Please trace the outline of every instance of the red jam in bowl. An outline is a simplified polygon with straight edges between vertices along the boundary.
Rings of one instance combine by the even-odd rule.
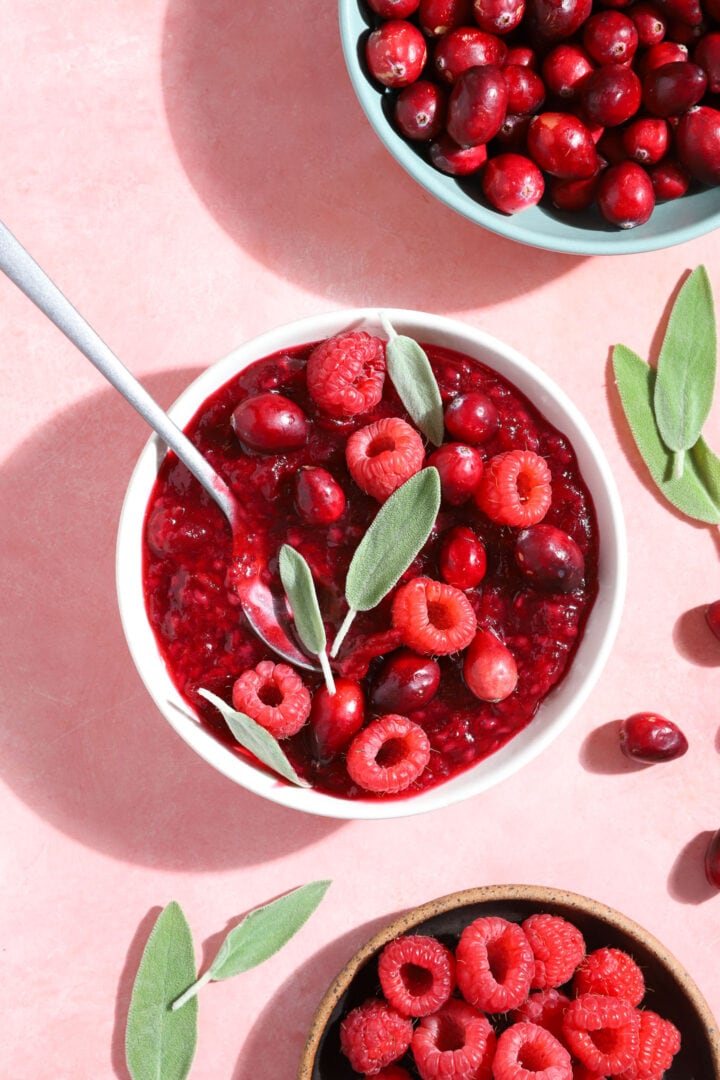
[[[522,572],[515,555],[519,528],[492,522],[472,497],[458,505],[443,500],[432,535],[399,583],[375,609],[357,616],[334,664],[336,674],[360,681],[367,703],[365,722],[398,708],[382,708],[384,665],[404,644],[391,624],[392,601],[397,588],[417,576],[443,581],[443,573],[465,586],[482,573],[475,550],[464,564],[463,543],[450,547],[448,532],[470,529],[481,542],[487,565],[479,582],[463,589],[482,629],[492,631],[513,655],[518,674],[516,689],[501,701],[479,700],[463,679],[463,653],[428,658],[431,687],[403,713],[423,729],[430,742],[430,759],[421,774],[398,796],[376,795],[358,786],[348,775],[345,753],[318,761],[309,724],[281,743],[297,772],[319,791],[347,799],[405,797],[439,784],[493,754],[532,721],[544,697],[567,673],[597,592],[598,534],[593,505],[571,445],[510,382],[475,360],[444,348],[426,345],[446,415],[446,442],[462,441],[447,429],[468,429],[456,399],[482,393],[494,404],[498,420],[474,447],[484,462],[509,451],[530,451],[540,456],[550,469],[552,500],[542,523],[569,536],[585,567],[575,586],[564,591]],[[264,577],[281,598],[278,553],[284,543],[300,551],[311,567],[330,645],[347,610],[343,586],[351,557],[380,505],[360,489],[347,470],[345,448],[349,435],[383,417],[409,418],[386,375],[380,402],[359,415],[334,419],[316,405],[306,386],[306,362],[315,345],[308,344],[255,361],[207,399],[185,431],[239,497],[247,522],[247,538],[264,566]],[[229,527],[221,512],[183,465],[170,453],[163,463],[148,506],[144,534],[144,590],[148,617],[172,680],[205,725],[237,755],[250,756],[235,741],[217,709],[197,693],[203,687],[230,703],[235,679],[264,660],[282,661],[252,632],[232,585],[232,545]],[[302,445],[276,450],[242,445],[230,420],[240,403],[266,393],[281,394],[299,407],[307,421]],[[298,511],[297,474],[306,465],[326,470],[346,496],[337,519],[321,524]],[[311,695],[323,685],[321,676],[297,669]],[[436,448],[426,446],[425,464]]]

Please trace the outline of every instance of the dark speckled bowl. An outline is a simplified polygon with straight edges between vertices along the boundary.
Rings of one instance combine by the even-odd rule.
[[[436,935],[448,946],[454,947],[463,928],[479,916],[497,915],[512,921],[521,921],[540,910],[568,918],[582,931],[589,951],[607,945],[630,952],[643,970],[647,988],[645,1004],[675,1024],[682,1034],[682,1047],[665,1076],[666,1080],[720,1080],[720,1036],[716,1022],[699,990],[681,964],[651,934],[615,910],[586,897],[561,890],[525,885],[506,885],[471,889],[430,901],[395,920],[358,951],[329,987],[317,1010],[301,1058],[297,1080],[356,1080],[357,1076],[339,1050],[339,1028],[342,1017],[366,998],[379,992],[376,959],[383,946],[398,935],[412,931]]]

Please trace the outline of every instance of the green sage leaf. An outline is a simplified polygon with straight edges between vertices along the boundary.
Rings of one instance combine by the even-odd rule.
[[[347,573],[345,591],[348,604],[353,611],[366,611],[376,606],[393,587],[425,545],[435,523],[440,505],[440,481],[437,469],[429,466],[409,478],[383,504],[355,551]]]
[[[311,570],[303,555],[286,543],[280,550],[279,561],[280,576],[294,617],[297,631],[303,644],[311,653],[320,654],[326,649],[326,636]]]
[[[198,693],[217,707],[238,743],[253,754],[256,758],[276,773],[297,786],[310,787],[309,783],[298,775],[274,736],[250,717],[234,709],[216,695],[205,689],[199,689]]]
[[[705,268],[700,266],[690,274],[680,290],[672,309],[658,360],[653,399],[654,411],[660,436],[669,449],[681,455],[695,445],[711,409],[715,387],[717,347],[715,318],[711,286]],[[683,458],[679,457],[680,465],[676,472],[681,471]]]
[[[391,324],[384,317],[382,321],[389,338],[386,348],[386,361],[390,378],[406,410],[422,433],[436,446],[440,446],[444,436],[444,416],[441,395],[435,376],[426,353],[415,340],[407,336],[397,334]]]
[[[673,476],[673,455],[661,437],[653,408],[656,377],[655,370],[637,354],[620,343],[613,349],[613,366],[621,401],[638,449],[656,485],[668,501],[679,510],[695,520],[712,524],[720,523],[720,462],[702,439],[698,440],[686,458],[685,467],[681,476]]]
[[[126,1031],[126,1063],[133,1080],[184,1080],[189,1074],[197,1043],[197,1000],[180,1011],[172,1011],[171,1003],[196,975],[194,951],[191,933],[179,903],[172,901],[160,914],[147,941],[133,986]]]

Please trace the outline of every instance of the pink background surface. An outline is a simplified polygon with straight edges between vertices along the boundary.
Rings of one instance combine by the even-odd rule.
[[[281,0],[269,6],[215,0],[3,1],[2,217],[130,368],[166,406],[198,371],[259,331],[306,314],[351,305],[409,306],[456,316],[509,342],[559,381],[584,412],[604,446],[622,492],[629,536],[629,589],[618,642],[600,683],[567,733],[523,772],[468,803],[416,819],[344,824],[301,817],[240,791],[191,754],[153,708],[133,668],[121,632],[114,590],[114,538],[125,484],[149,432],[125,403],[5,279],[0,280],[2,403],[2,613],[0,765],[0,1074],[10,1080],[128,1078],[123,1056],[124,1021],[134,971],[154,916],[173,897],[183,905],[204,962],[228,923],[253,906],[317,876],[335,879],[322,908],[283,952],[253,972],[202,991],[198,1053],[192,1075],[200,1080],[291,1080],[316,1001],[355,948],[394,913],[453,890],[501,882],[543,883],[592,895],[645,925],[688,967],[716,1013],[720,1011],[719,898],[705,883],[701,861],[708,836],[720,825],[718,744],[720,645],[705,628],[700,609],[720,595],[718,535],[669,511],[653,494],[621,417],[608,366],[609,348],[619,341],[652,356],[668,300],[685,271],[704,261],[720,298],[718,235],[650,255],[587,259],[534,251],[486,233],[433,202],[402,172],[373,136],[350,89],[339,47],[334,4]],[[618,752],[614,723],[638,709],[654,709],[681,723],[691,743],[687,757],[668,765],[636,770]],[[718,408],[707,430],[711,444],[720,445]]]

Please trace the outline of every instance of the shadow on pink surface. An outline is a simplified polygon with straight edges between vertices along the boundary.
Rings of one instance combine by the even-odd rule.
[[[714,834],[711,829],[699,833],[688,842],[678,856],[670,871],[668,882],[668,890],[673,899],[682,903],[696,905],[718,896],[718,890],[710,884],[705,876],[704,867],[705,852]]]
[[[251,795],[215,772],[191,752],[156,711],[134,668],[122,633],[115,593],[114,564],[115,536],[124,490],[149,430],[117,393],[107,388],[55,416],[9,456],[0,473],[0,504],[7,509],[0,523],[0,549],[3,553],[3,696],[7,706],[0,736],[0,776],[27,805],[59,830],[114,857],[152,866],[203,871],[260,863],[319,840],[337,827],[337,823],[296,814]],[[149,391],[167,405],[198,372],[175,371],[145,379]]]
[[[343,62],[335,4],[279,2],[269,19],[265,6],[239,5],[229,0],[169,0],[164,28],[162,74],[166,114],[178,154],[195,190],[227,233],[261,262],[304,288],[346,302],[452,311],[490,305],[525,293],[575,268],[579,258],[521,246],[480,228],[434,200],[409,177],[379,142],[357,103]]]

